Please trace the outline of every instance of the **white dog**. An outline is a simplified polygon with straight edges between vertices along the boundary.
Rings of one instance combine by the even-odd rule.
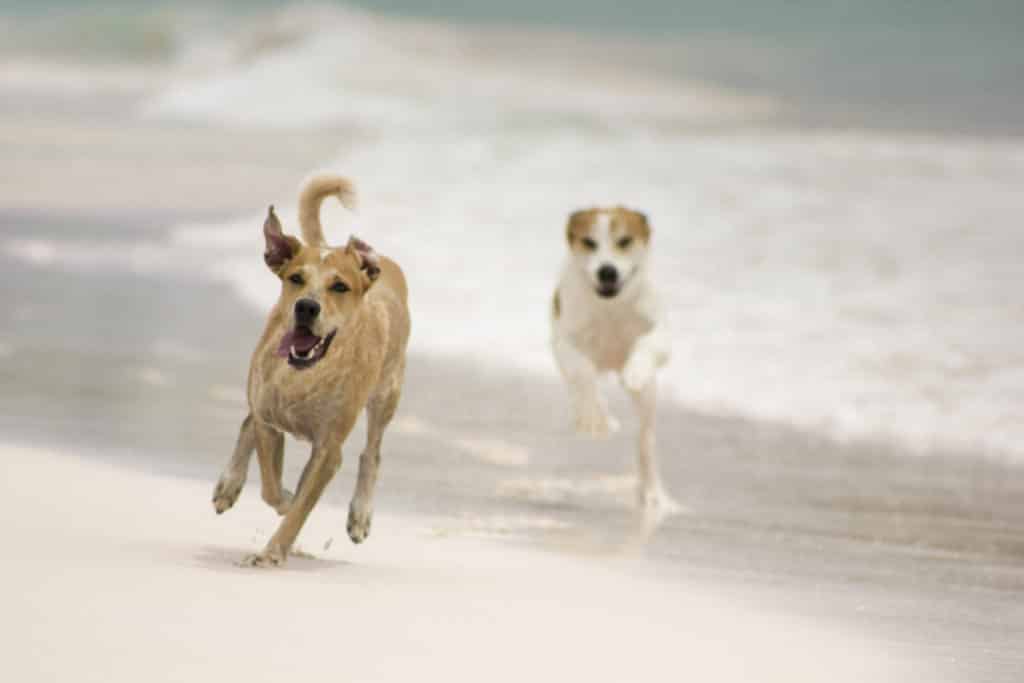
[[[603,438],[618,430],[619,424],[610,414],[597,384],[601,373],[616,372],[635,403],[640,421],[637,457],[637,501],[645,512],[667,513],[679,509],[662,487],[655,451],[656,371],[669,361],[670,343],[646,267],[651,231],[645,214],[620,207],[582,210],[571,214],[567,227],[570,256],[562,272],[552,305],[552,342],[555,358],[570,391],[576,430],[585,435]]]

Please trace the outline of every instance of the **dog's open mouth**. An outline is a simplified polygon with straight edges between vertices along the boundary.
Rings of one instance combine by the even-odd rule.
[[[334,330],[324,337],[316,336],[308,327],[298,326],[286,333],[280,342],[277,352],[278,356],[287,358],[289,365],[298,368],[310,367],[321,359],[326,353],[335,335],[337,330]]]
[[[616,296],[619,292],[621,288],[618,284],[614,284],[610,285],[600,285],[595,289],[598,295],[603,298],[610,298]]]

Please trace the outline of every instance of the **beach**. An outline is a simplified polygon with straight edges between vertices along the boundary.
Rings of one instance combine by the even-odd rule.
[[[413,677],[511,681],[533,676],[550,680],[584,677],[590,680],[676,680],[679,671],[723,681],[764,680],[902,680],[927,668],[913,668],[893,650],[808,620],[766,614],[736,600],[645,576],[624,559],[594,562],[468,538],[437,537],[418,521],[380,515],[374,530],[382,536],[355,559],[335,546],[295,557],[279,572],[254,572],[236,566],[237,556],[274,521],[272,513],[246,500],[198,543],[194,530],[209,526],[208,510],[196,504],[208,491],[199,482],[130,472],[43,450],[4,448],[4,463],[18,472],[18,479],[3,478],[5,512],[33,510],[7,527],[10,542],[26,551],[5,571],[6,584],[19,586],[5,597],[4,641],[11,646],[3,664],[6,675],[22,680],[176,680],[232,676],[256,680],[329,675],[344,680],[407,680]],[[321,507],[304,532],[309,536],[336,535],[339,508]],[[40,488],[75,509],[71,525],[63,508],[37,505]]]
[[[22,681],[330,677],[358,681],[452,680],[1017,681],[1024,666],[1024,494],[1021,238],[1016,225],[1024,147],[1008,126],[947,131],[956,122],[909,132],[889,119],[839,124],[820,108],[794,114],[785,98],[710,81],[676,81],[658,63],[666,50],[568,35],[565,28],[483,27],[342,9],[290,9],[261,22],[246,17],[224,48],[200,31],[178,61],[75,67],[0,53],[0,283],[0,512],[12,548],[1,595],[6,677]],[[236,508],[217,517],[209,499],[247,410],[244,389],[248,360],[279,285],[262,263],[261,216],[272,202],[291,229],[300,181],[320,169],[352,175],[362,192],[357,215],[324,205],[329,240],[357,233],[403,265],[411,284],[413,331],[403,402],[385,440],[373,531],[366,544],[352,546],[343,525],[365,427],[360,423],[343,449],[344,464],[298,540],[301,552],[276,572],[242,569],[237,561],[262,547],[278,519],[261,501],[255,467]],[[615,382],[605,387],[625,430],[605,442],[577,438],[548,349],[546,311],[561,259],[565,211],[614,196],[646,209],[653,217],[656,273],[668,307],[675,355],[659,381],[658,439],[666,486],[686,510],[655,525],[632,511],[634,415]],[[288,440],[284,481],[293,486],[308,455],[308,445]],[[365,72],[340,68],[347,56],[364,60]]]

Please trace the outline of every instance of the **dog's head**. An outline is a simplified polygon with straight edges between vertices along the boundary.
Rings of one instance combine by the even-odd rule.
[[[266,245],[264,259],[267,265],[283,282],[277,309],[284,313],[286,322],[276,353],[295,368],[311,367],[325,357],[335,336],[351,318],[380,274],[379,258],[371,247],[353,236],[344,248],[315,247],[304,245],[296,238],[283,233],[281,225],[271,205],[263,228]]]
[[[607,208],[593,208],[574,212],[569,217],[566,232],[574,267],[579,269],[600,297],[611,298],[619,294],[646,261],[651,232],[647,218],[643,213],[620,207]]]

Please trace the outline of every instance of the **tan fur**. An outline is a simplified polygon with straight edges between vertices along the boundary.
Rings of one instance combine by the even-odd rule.
[[[571,214],[567,223],[566,232],[567,240],[572,250],[586,250],[582,238],[590,236],[599,216],[604,215],[609,216],[611,233],[613,237],[618,238],[628,235],[645,244],[649,244],[651,232],[647,216],[640,212],[621,206],[606,208],[592,208],[575,211]]]
[[[268,217],[268,265],[282,280],[282,291],[252,356],[247,391],[250,413],[242,425],[235,451],[214,491],[213,501],[218,514],[231,507],[241,491],[253,448],[257,452],[260,465],[263,499],[285,517],[262,553],[247,558],[246,563],[257,567],[283,563],[312,507],[341,464],[341,447],[364,407],[368,416],[367,444],[361,456],[357,484],[349,510],[348,531],[353,542],[361,542],[369,534],[373,494],[383,432],[398,405],[404,376],[405,354],[410,328],[405,277],[397,264],[386,257],[367,259],[367,245],[353,238],[344,249],[305,244],[281,233],[272,208]],[[298,298],[315,299],[322,308],[311,331],[320,337],[336,333],[320,360],[310,367],[296,368],[276,353],[282,338],[294,325],[294,304]],[[312,452],[293,497],[282,485],[284,431],[312,444]],[[312,209],[337,184],[338,178],[315,177],[302,192],[305,212]],[[302,234],[309,238],[321,237],[318,217],[314,226],[307,212]],[[278,263],[272,245],[286,245],[289,257]],[[339,281],[349,288],[341,294],[330,289]],[[301,286],[288,279],[297,275],[303,278]]]
[[[599,211],[598,209],[592,208],[575,211],[569,217],[566,229],[566,236],[570,247],[575,248],[580,245],[582,238],[588,234]]]
[[[329,196],[336,196],[347,209],[355,209],[357,202],[357,197],[354,185],[349,179],[335,175],[318,175],[307,181],[299,197],[299,219],[302,238],[308,246],[322,246],[326,244],[324,238],[320,218],[320,211],[323,200]]]
[[[629,235],[646,244],[649,243],[651,232],[647,216],[643,213],[620,206],[613,208],[612,234],[621,236]]]

